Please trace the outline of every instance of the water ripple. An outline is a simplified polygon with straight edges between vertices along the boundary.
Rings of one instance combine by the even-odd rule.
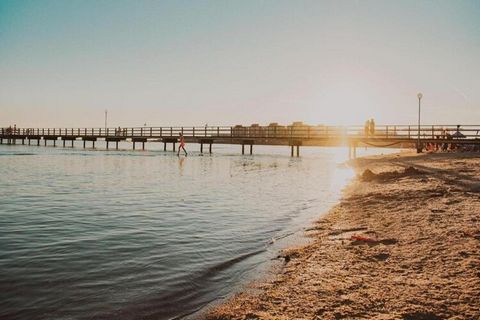
[[[200,157],[194,151],[191,158],[178,158],[162,151],[89,151],[74,149],[0,146],[0,177],[0,270],[0,319],[171,319],[185,317],[226,296],[268,268],[268,261],[277,254],[278,249],[299,240],[305,226],[338,199],[340,189],[351,176],[351,170],[336,167],[335,155],[321,151],[300,159],[293,159],[284,155],[239,156],[238,150],[223,148],[224,154]]]

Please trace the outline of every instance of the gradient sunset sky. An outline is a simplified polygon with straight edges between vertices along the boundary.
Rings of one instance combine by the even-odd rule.
[[[19,127],[102,127],[106,108],[110,126],[222,125],[303,121],[310,124],[362,124],[373,116],[378,124],[415,124],[417,120],[417,92],[422,91],[422,122],[429,124],[480,124],[480,1],[279,1],[136,1],[106,0],[10,1],[0,0],[0,127],[15,124]]]

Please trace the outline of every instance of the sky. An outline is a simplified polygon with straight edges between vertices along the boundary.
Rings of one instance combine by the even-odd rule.
[[[364,123],[366,119],[374,118],[377,124],[416,124],[418,115],[417,93],[422,92],[422,124],[480,124],[480,1],[395,1],[385,0],[373,1],[229,0],[205,1],[47,0],[0,0],[0,126],[16,125],[20,127],[103,127],[106,109],[109,126],[172,126],[258,124],[267,125],[271,122],[286,124],[297,121],[313,124],[343,125]]]

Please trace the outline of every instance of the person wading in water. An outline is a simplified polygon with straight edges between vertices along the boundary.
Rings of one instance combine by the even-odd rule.
[[[188,155],[187,152],[185,148],[185,141],[182,133],[179,133],[179,137],[180,143],[177,155],[178,157],[182,148],[185,153],[185,157],[186,156]]]

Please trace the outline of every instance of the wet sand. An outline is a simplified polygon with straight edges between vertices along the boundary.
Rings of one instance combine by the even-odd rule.
[[[480,155],[463,153],[427,154],[401,153],[403,154],[358,159],[351,164],[357,169],[358,177],[345,191],[342,201],[306,232],[313,240],[306,246],[288,249],[281,253],[282,265],[274,277],[239,294],[208,312],[206,319],[408,319],[480,319]]]

